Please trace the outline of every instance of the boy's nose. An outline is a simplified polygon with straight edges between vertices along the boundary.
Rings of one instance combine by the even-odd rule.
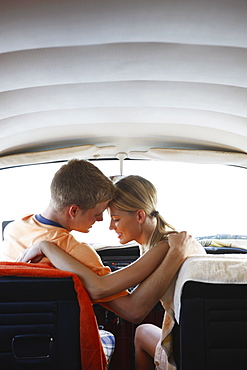
[[[103,215],[101,214],[102,215],[98,215],[96,218],[97,221],[103,221]]]

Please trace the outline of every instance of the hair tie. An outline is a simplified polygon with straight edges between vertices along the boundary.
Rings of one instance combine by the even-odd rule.
[[[160,213],[158,211],[154,211],[150,214],[151,217],[155,217]]]

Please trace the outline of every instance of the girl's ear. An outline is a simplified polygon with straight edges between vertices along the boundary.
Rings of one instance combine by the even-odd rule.
[[[144,210],[141,209],[137,211],[137,220],[140,224],[144,223],[144,222],[146,218],[146,214]]]

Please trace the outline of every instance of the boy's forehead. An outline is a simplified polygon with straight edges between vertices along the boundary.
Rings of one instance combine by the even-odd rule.
[[[109,201],[105,202],[104,202],[96,204],[96,206],[94,208],[95,211],[98,212],[102,212],[108,207]]]

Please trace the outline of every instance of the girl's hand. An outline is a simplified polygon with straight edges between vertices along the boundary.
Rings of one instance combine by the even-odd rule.
[[[42,243],[44,242],[39,242],[21,252],[16,260],[16,262],[29,262],[36,263],[40,261],[45,255],[42,249]]]

